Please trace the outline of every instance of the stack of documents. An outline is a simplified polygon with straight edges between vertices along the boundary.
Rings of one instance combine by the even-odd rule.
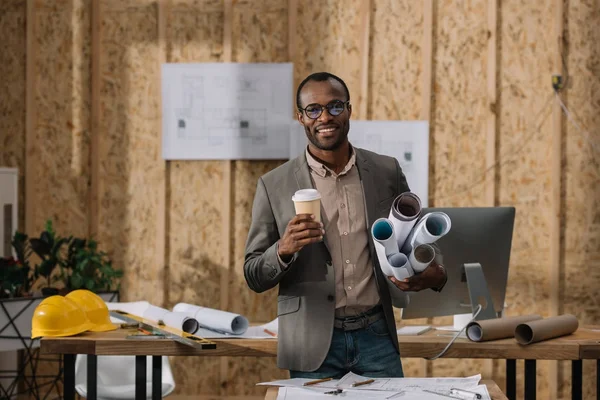
[[[338,396],[347,399],[369,399],[376,400],[406,398],[422,400],[465,399],[492,400],[485,385],[480,385],[480,375],[463,378],[370,378],[351,373],[349,373],[339,380],[332,380],[311,384],[314,380],[298,378],[259,383],[259,385],[279,386],[278,400],[294,400],[320,398],[331,398],[331,396]]]

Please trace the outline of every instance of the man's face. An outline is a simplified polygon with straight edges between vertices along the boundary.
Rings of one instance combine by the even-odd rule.
[[[315,104],[318,111],[319,106],[325,106],[336,101],[341,102],[343,108],[340,114],[336,116],[332,115],[325,107],[319,116],[314,119],[310,118],[305,111],[297,111],[297,117],[299,121],[304,127],[306,135],[311,144],[320,150],[331,151],[338,149],[342,144],[346,142],[349,130],[349,121],[351,114],[351,105],[347,103],[348,99],[343,87],[338,81],[331,79],[325,81],[309,81],[302,89],[300,95],[300,107],[306,108]],[[340,110],[339,103],[336,111]],[[334,108],[331,113],[336,113]]]

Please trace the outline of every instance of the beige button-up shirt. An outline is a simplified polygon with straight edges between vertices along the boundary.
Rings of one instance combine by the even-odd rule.
[[[356,156],[353,149],[349,162],[342,171],[338,174],[315,159],[307,149],[306,155],[311,177],[316,189],[321,193],[322,211],[322,219],[325,231],[324,240],[331,254],[335,277],[336,289],[336,317],[356,315],[371,308],[379,303],[380,299],[375,280],[368,244],[368,237],[364,198],[358,170],[355,164]]]

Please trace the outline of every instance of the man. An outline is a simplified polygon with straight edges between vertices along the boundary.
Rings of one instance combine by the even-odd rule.
[[[279,331],[278,338],[278,367],[290,370],[291,377],[317,378],[330,377],[338,378],[350,371],[370,377],[403,377],[392,305],[405,305],[406,291],[417,291],[427,288],[441,290],[447,279],[444,268],[435,262],[420,274],[403,281],[385,277],[379,266],[370,233],[371,224],[379,217],[388,217],[393,199],[410,189],[396,159],[352,147],[348,140],[349,122],[352,111],[349,92],[344,82],[337,76],[323,72],[310,75],[299,85],[297,93],[297,119],[304,128],[309,144],[304,154],[259,178],[253,206],[252,219],[246,245],[244,272],[249,287],[259,293],[279,285],[278,308]],[[315,187],[321,194],[322,223],[307,214],[296,215],[292,198],[296,190]]]

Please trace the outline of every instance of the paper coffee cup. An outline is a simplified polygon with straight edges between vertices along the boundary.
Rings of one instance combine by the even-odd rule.
[[[292,198],[295,206],[296,214],[311,214],[315,216],[315,220],[321,222],[320,207],[321,194],[315,189],[302,189],[297,191],[296,191]]]

